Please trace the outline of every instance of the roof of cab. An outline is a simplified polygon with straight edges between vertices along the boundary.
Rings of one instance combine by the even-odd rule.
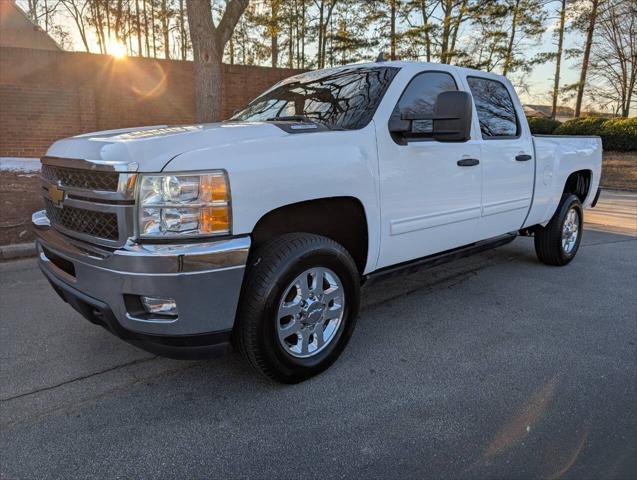
[[[428,69],[437,70],[455,71],[465,76],[478,76],[496,79],[500,81],[509,81],[504,76],[490,72],[453,65],[430,62],[396,60],[394,61],[387,61],[349,64],[328,69],[335,70],[360,67],[394,67],[411,70],[415,72]]]

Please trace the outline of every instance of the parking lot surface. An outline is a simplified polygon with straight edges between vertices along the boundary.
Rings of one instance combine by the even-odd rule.
[[[286,386],[269,383],[250,371],[235,353],[211,361],[176,361],[155,357],[117,339],[81,318],[57,297],[31,259],[0,264],[1,417],[0,417],[1,478],[341,478],[633,478],[637,477],[637,236],[588,230],[576,259],[565,268],[543,266],[535,260],[532,239],[520,238],[505,247],[408,276],[393,278],[364,288],[360,321],[349,345],[337,363],[323,374],[300,385]]]

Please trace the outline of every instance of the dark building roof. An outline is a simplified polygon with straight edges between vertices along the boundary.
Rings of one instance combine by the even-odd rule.
[[[28,48],[42,50],[61,50],[57,43],[41,28],[32,22],[23,10],[18,7],[13,0],[0,0],[0,46],[5,47],[11,47]]]
[[[552,112],[552,107],[549,105],[539,105],[527,104],[524,106],[542,114],[547,117],[550,117]],[[556,116],[561,117],[574,117],[574,111],[571,107],[561,106],[557,106]]]

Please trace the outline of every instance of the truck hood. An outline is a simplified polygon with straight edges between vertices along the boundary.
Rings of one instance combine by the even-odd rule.
[[[151,172],[161,171],[174,157],[185,152],[195,151],[213,146],[218,147],[256,142],[275,137],[290,136],[275,125],[267,123],[238,123],[234,122],[193,125],[173,126],[163,125],[96,132],[63,139],[54,143],[47,152],[47,156],[91,160],[106,162],[128,163],[130,171]]]

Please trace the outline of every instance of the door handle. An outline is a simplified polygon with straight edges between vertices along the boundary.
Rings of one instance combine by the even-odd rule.
[[[475,166],[479,164],[479,159],[467,158],[466,159],[462,159],[457,161],[457,165],[460,166],[464,167],[469,166]]]
[[[515,157],[516,161],[526,161],[531,160],[532,156],[527,154],[520,154]]]

